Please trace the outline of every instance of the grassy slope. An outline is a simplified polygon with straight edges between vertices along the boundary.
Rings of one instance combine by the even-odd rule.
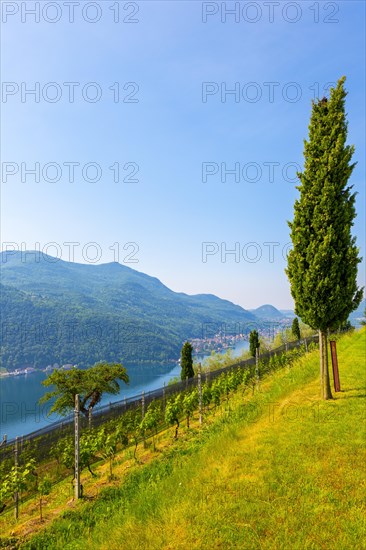
[[[64,518],[56,520],[51,528],[23,548],[44,548],[135,549],[231,548],[252,549],[346,549],[361,548],[365,535],[364,514],[365,466],[365,329],[363,333],[343,337],[338,346],[342,392],[331,402],[319,401],[318,353],[314,352],[300,360],[292,369],[277,373],[263,382],[260,391],[253,395],[239,391],[230,401],[231,412],[215,418],[204,430],[183,438],[156,460],[131,474],[123,485],[107,490],[95,502],[84,505],[76,512],[68,512]]]

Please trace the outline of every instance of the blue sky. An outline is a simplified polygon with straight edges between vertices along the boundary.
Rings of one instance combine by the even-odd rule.
[[[171,289],[188,293],[212,293],[250,309],[267,302],[286,309],[294,306],[284,271],[289,234],[287,222],[292,216],[296,192],[295,165],[302,166],[303,140],[307,135],[312,99],[345,73],[346,77],[349,142],[355,144],[357,165],[351,180],[357,193],[357,217],[354,230],[361,253],[365,257],[365,101],[365,2],[239,2],[237,15],[224,14],[236,5],[230,2],[166,1],[119,2],[119,22],[115,22],[117,1],[74,3],[74,22],[64,2],[39,2],[39,23],[27,10],[34,8],[35,2],[2,2],[2,12],[2,242],[33,249],[38,246],[49,254],[86,263],[118,261],[158,278]],[[39,182],[26,170],[39,163]],[[120,165],[119,182],[113,181],[115,172],[108,167]],[[39,100],[25,91],[39,86]],[[360,268],[360,284],[364,284],[365,262]],[[74,181],[70,181],[70,163],[75,163]],[[240,173],[224,175],[225,169]],[[74,102],[68,93],[74,88]]]

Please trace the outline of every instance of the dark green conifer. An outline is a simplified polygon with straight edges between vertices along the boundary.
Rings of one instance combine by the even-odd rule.
[[[250,352],[253,357],[255,357],[257,348],[259,348],[260,345],[259,340],[259,335],[257,330],[254,330],[250,332],[249,338]]]
[[[193,363],[192,354],[193,349],[191,344],[189,342],[185,342],[182,348],[181,353],[181,380],[185,380],[188,378],[194,377]]]
[[[319,331],[322,398],[327,399],[332,398],[329,379],[327,345],[327,334],[329,330],[337,328],[346,321],[351,311],[357,308],[362,298],[363,290],[357,287],[357,267],[360,260],[354,238],[350,232],[355,216],[355,194],[347,183],[356,164],[351,163],[354,147],[346,144],[347,134],[347,124],[345,110],[345,102],[346,92],[344,88],[345,77],[342,77],[335,88],[331,88],[329,101],[327,98],[313,102],[308,138],[304,145],[304,171],[298,174],[301,183],[298,188],[301,194],[294,207],[294,218],[290,225],[293,247],[288,256],[287,274],[291,285],[291,292],[295,302],[295,313],[307,324]]]
[[[301,336],[299,324],[298,318],[296,316],[293,320],[292,324],[291,331],[294,337],[298,340],[300,340]]]

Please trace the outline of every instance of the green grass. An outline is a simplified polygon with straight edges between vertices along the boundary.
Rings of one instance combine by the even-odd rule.
[[[365,330],[341,338],[337,344],[342,392],[334,395],[334,401],[323,402],[319,398],[319,362],[317,350],[301,358],[292,368],[277,372],[263,381],[260,390],[252,396],[250,390],[239,390],[231,399],[226,413],[215,417],[201,430],[192,430],[150,463],[131,473],[121,485],[105,489],[95,501],[83,504],[75,511],[67,511],[48,528],[20,547],[31,549],[175,549],[302,549],[360,549],[365,539],[365,337]]]

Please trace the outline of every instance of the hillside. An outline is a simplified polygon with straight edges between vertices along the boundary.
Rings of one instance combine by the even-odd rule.
[[[51,549],[74,550],[87,547],[93,550],[136,549],[196,549],[229,548],[275,550],[284,548],[305,549],[358,549],[365,536],[364,514],[365,414],[365,372],[364,355],[366,330],[341,337],[337,342],[342,392],[334,395],[335,400],[326,402],[319,400],[318,351],[314,351],[302,357],[289,368],[278,371],[262,381],[259,391],[239,391],[231,396],[230,401],[206,419],[203,430],[198,429],[197,422],[176,441],[167,447],[166,434],[161,434],[155,454],[151,448],[140,455],[140,463],[133,468],[122,461],[115,469],[119,478],[97,498],[78,503],[76,510],[69,510],[41,533],[19,547],[25,549]],[[36,529],[42,527],[33,521],[31,525]]]
[[[254,315],[237,305],[212,295],[189,295],[173,292],[157,279],[117,263],[94,265],[65,262],[40,253],[29,254],[23,258],[20,253],[1,253],[1,303],[3,334],[1,351],[2,365],[10,369],[26,365],[42,367],[55,363],[76,363],[80,365],[89,365],[99,360],[132,362],[149,361],[169,361],[177,358],[184,340],[212,335],[221,329],[234,334],[244,330],[256,319]]]

